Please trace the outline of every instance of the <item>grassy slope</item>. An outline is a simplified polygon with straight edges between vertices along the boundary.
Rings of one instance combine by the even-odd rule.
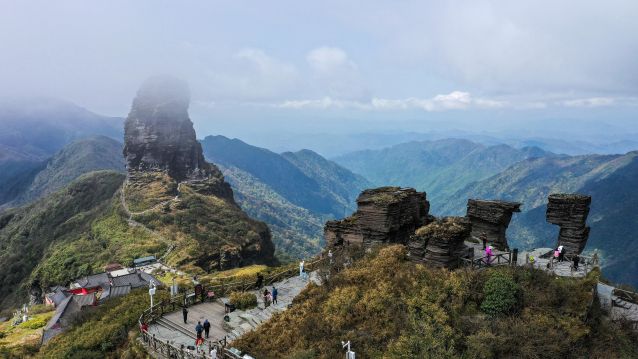
[[[236,341],[234,345],[258,358],[335,358],[344,355],[339,341],[350,340],[359,358],[446,358],[468,357],[485,358],[508,357],[526,358],[549,357],[556,358],[588,356],[594,358],[638,356],[638,349],[632,343],[637,337],[593,316],[588,316],[588,304],[591,300],[595,276],[585,279],[552,278],[541,271],[501,267],[486,271],[461,271],[434,270],[405,261],[405,249],[401,245],[384,248],[378,255],[369,255],[356,262],[353,267],[332,276],[327,284],[321,287],[311,286],[296,299],[291,309],[277,315],[270,321]],[[486,300],[486,281],[505,276],[515,289],[515,304],[508,313],[490,318],[480,309]]]

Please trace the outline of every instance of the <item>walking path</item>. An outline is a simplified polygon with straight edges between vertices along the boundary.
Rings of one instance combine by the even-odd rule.
[[[258,297],[258,307],[247,310],[237,310],[229,314],[229,321],[225,322],[223,318],[225,314],[225,307],[223,303],[227,302],[229,298],[222,298],[214,302],[197,304],[188,308],[188,321],[185,325],[181,310],[165,315],[149,326],[149,333],[164,342],[168,341],[176,347],[193,345],[196,338],[195,327],[198,321],[203,322],[207,318],[211,324],[209,340],[216,342],[225,338],[230,342],[245,333],[254,329],[277,313],[285,310],[291,305],[293,300],[311,281],[318,285],[320,281],[316,272],[312,272],[307,280],[297,276],[283,280],[274,284],[278,291],[278,303],[264,308],[263,297],[263,289],[251,291]],[[273,286],[268,286],[270,292]]]

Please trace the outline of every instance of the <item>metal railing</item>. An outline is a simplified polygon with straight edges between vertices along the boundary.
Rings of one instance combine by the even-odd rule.
[[[459,265],[473,269],[478,269],[493,266],[511,265],[512,261],[512,252],[504,252],[488,257],[488,256],[477,258],[459,258]]]
[[[213,347],[218,348],[218,356],[224,359],[241,359],[241,357],[234,348],[227,348],[228,344],[226,338],[216,341],[208,341],[208,351],[198,353],[194,352],[183,346],[178,347],[169,341],[163,341],[148,333],[142,330],[142,341],[146,344],[148,348],[167,358],[186,359],[206,359],[211,358],[209,354]],[[183,306],[189,306],[197,303],[198,299],[200,303],[206,302],[206,296],[196,297],[194,290],[171,297],[169,300],[162,300],[157,304],[143,311],[138,320],[138,323],[141,328],[142,323],[150,324],[156,321],[166,313],[170,313]],[[223,295],[229,291],[238,290],[245,291],[255,286],[255,281],[244,280],[233,282],[210,285],[204,289]],[[298,276],[299,268],[291,267],[275,273],[263,279],[266,286],[281,280]],[[304,270],[309,272],[318,269],[321,264],[330,258],[321,255],[316,259],[304,264]],[[223,278],[228,279],[233,278],[233,276]]]

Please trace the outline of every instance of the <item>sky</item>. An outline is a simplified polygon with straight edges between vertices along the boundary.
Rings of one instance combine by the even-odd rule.
[[[199,135],[218,133],[257,140],[284,133],[379,132],[460,129],[475,132],[565,136],[587,139],[600,134],[617,138],[638,133],[638,20],[638,0],[490,1],[479,0],[459,1],[329,1],[173,1],[151,0],[121,1],[0,1],[0,96],[50,96],[68,100],[101,114],[125,117],[141,81],[154,74],[171,74],[189,81],[192,93],[191,116]]]

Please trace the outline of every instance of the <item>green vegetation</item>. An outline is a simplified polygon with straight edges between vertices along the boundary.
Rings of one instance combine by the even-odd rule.
[[[176,195],[177,187],[177,183],[164,172],[135,172],[135,177],[130,178],[125,189],[126,199],[126,203],[131,212],[139,212],[148,210],[158,205],[171,199]]]
[[[592,292],[599,273],[593,272],[585,279],[556,278],[541,271],[518,267],[497,267],[482,271],[431,269],[405,260],[405,247],[395,245],[367,255],[347,269],[331,275],[324,286],[310,286],[296,298],[292,308],[275,316],[256,330],[236,341],[234,345],[258,358],[333,358],[343,356],[340,340],[350,340],[359,358],[487,358],[590,357],[597,358],[638,356],[638,350],[635,346],[636,335],[600,318]],[[482,309],[489,311],[495,310],[501,315],[486,315]]]
[[[79,323],[66,332],[54,338],[39,350],[38,358],[142,358],[147,356],[140,352],[133,341],[138,331],[138,319],[141,313],[150,305],[147,292],[141,289],[132,292],[128,295],[110,300],[103,305],[90,309]],[[156,298],[158,300],[167,299],[169,294],[165,291],[159,291]]]
[[[4,357],[5,354],[10,353],[25,355],[36,350],[39,344],[42,333],[42,329],[54,314],[52,306],[43,308],[35,308],[36,310],[30,312],[30,316],[29,320],[13,327],[11,320],[0,323],[0,357]]]
[[[239,292],[235,291],[230,293],[229,298],[230,302],[236,306],[239,310],[245,310],[253,308],[257,306],[257,298],[255,294],[250,292]]]

